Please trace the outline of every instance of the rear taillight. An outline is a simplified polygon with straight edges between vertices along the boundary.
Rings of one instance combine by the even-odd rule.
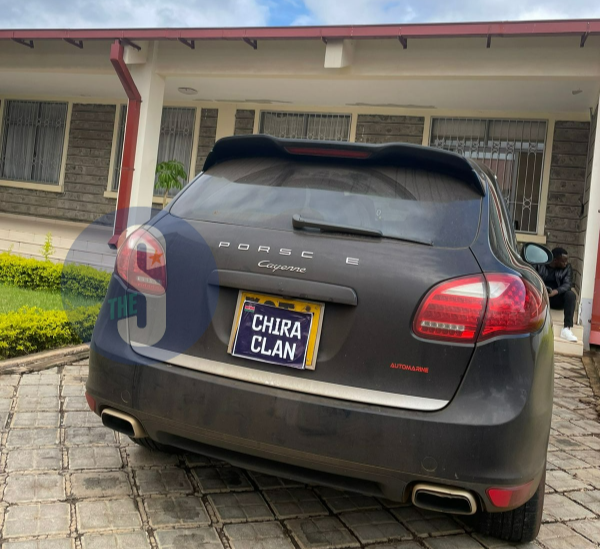
[[[413,323],[413,329],[415,334],[426,339],[472,343],[503,335],[531,333],[536,331],[543,325],[546,305],[542,295],[530,282],[515,275],[507,274],[487,274],[459,278],[444,282],[434,287],[426,296],[419,307]]]
[[[159,241],[145,229],[141,228],[133,232],[124,242],[118,250],[115,266],[115,271],[128,285],[144,294],[157,295],[163,295],[167,287],[165,251]]]

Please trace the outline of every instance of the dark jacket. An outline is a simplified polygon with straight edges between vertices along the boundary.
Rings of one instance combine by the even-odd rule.
[[[536,269],[539,275],[545,283],[547,287],[558,290],[558,294],[562,294],[571,289],[572,285],[572,268],[570,264],[569,264],[563,269],[556,269],[546,265],[537,265]]]

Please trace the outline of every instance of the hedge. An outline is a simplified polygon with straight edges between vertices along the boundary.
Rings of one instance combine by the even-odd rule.
[[[9,284],[24,288],[60,291],[67,295],[75,295],[101,300],[105,297],[110,279],[111,273],[97,270],[90,266],[69,264],[64,266],[47,261],[25,258],[4,252],[0,254],[0,283]]]
[[[16,311],[0,315],[0,359],[9,358],[89,341],[100,309],[100,304],[89,307],[81,307],[68,312],[62,311],[48,311],[35,307],[24,307]]]

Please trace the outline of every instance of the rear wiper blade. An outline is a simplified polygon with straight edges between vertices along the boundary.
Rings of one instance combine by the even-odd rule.
[[[421,240],[415,239],[384,235],[380,230],[340,224],[329,223],[325,221],[306,219],[295,213],[292,218],[292,224],[294,229],[317,229],[323,232],[343,233],[384,238],[388,238],[413,243],[431,246],[434,244],[430,241]]]

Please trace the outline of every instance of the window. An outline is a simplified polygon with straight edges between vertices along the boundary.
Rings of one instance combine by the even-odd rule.
[[[0,162],[0,178],[4,180],[30,182],[52,185],[59,185],[68,107],[67,103],[29,101],[14,101],[10,100],[5,103],[2,130],[2,144]]]
[[[546,121],[536,120],[481,119],[469,118],[434,118],[432,122],[430,145],[436,147],[456,152],[464,156],[478,160],[491,168],[497,175],[499,187],[505,199],[517,231],[525,233],[536,233],[539,211],[542,181],[543,162],[547,129]]]
[[[260,133],[266,134],[281,138],[308,139],[338,141],[348,141],[350,137],[351,115],[338,114],[301,113],[289,112],[262,111],[260,122]]]
[[[163,107],[158,150],[157,163],[170,160],[177,160],[182,163],[189,179],[191,162],[196,108]],[[125,105],[121,107],[119,127],[117,138],[117,145],[112,187],[115,192],[118,188],[122,159],[122,153],[127,109]],[[155,190],[154,195],[162,197],[162,192]],[[172,191],[171,196],[175,195],[177,191]]]

